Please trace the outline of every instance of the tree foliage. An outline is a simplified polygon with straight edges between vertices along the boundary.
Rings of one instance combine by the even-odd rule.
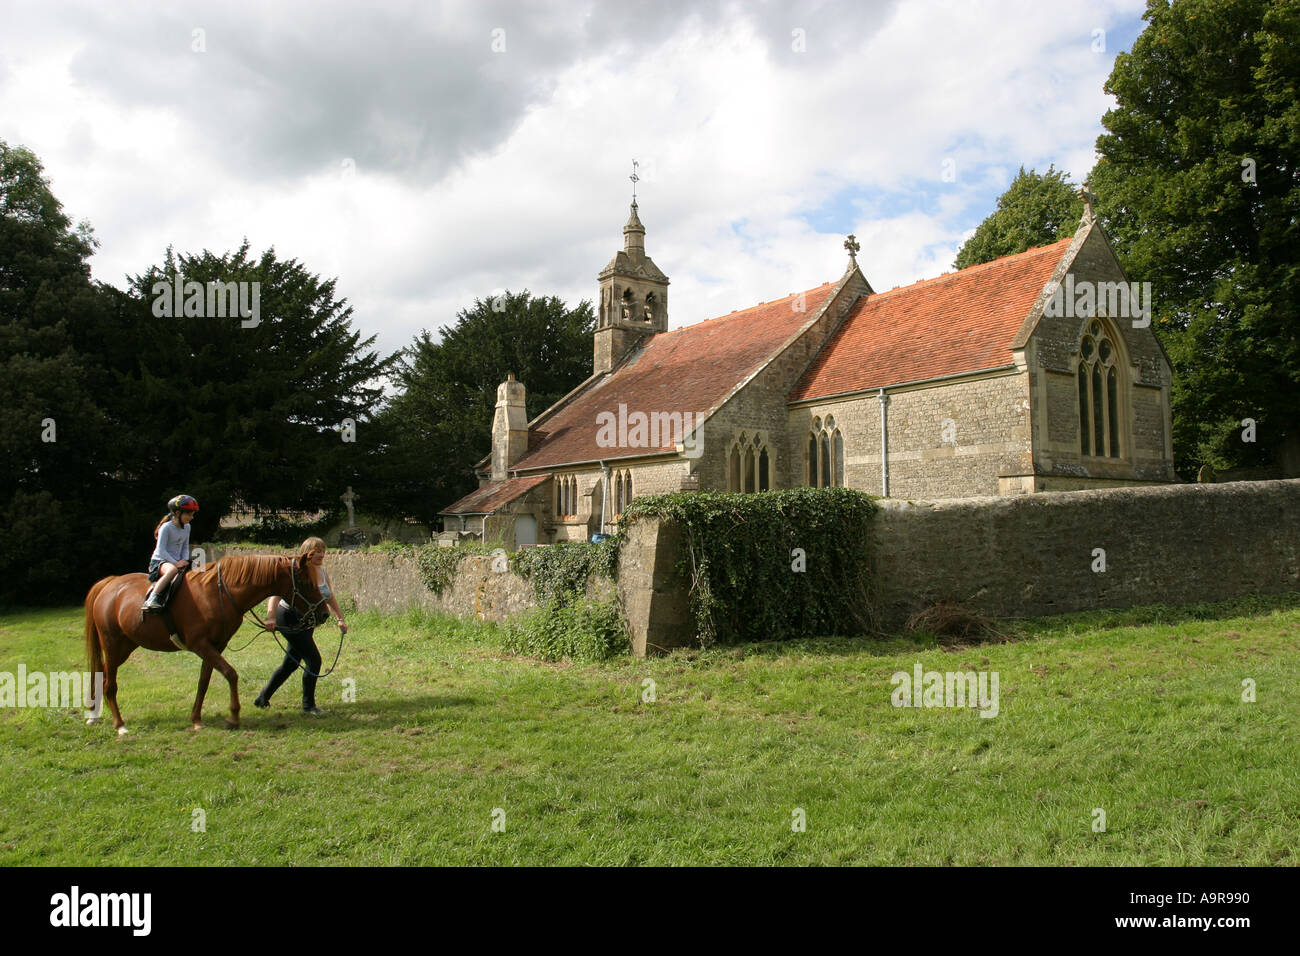
[[[1118,102],[1105,116],[1097,147],[1101,157],[1090,181],[1099,196],[1101,217],[1130,276],[1153,283],[1155,323],[1175,367],[1173,398],[1175,452],[1184,476],[1205,462],[1217,467],[1275,465],[1300,474],[1300,340],[1296,334],[1300,296],[1300,4],[1294,0],[1149,0],[1145,28],[1130,52],[1119,54],[1105,88]],[[1255,419],[1257,442],[1243,442],[1243,419]]]
[[[263,510],[309,510],[338,507],[338,496],[364,472],[379,437],[368,426],[383,400],[380,379],[394,362],[370,350],[374,336],[364,339],[351,328],[352,308],[335,296],[335,280],[323,280],[295,260],[281,261],[272,249],[253,259],[247,242],[232,254],[167,255],[163,263],[132,279],[137,327],[146,333],[133,372],[120,378],[133,400],[132,414],[138,430],[132,459],[162,495],[167,488],[187,488],[202,504],[193,535],[207,538],[238,501]],[[184,281],[258,283],[260,314],[257,318],[160,316],[159,295],[166,295],[179,275]],[[356,426],[344,433],[348,419]]]
[[[403,355],[397,376],[400,388],[378,423],[385,437],[385,460],[370,478],[370,500],[430,522],[439,510],[475,488],[474,465],[488,453],[498,385],[512,372],[526,387],[527,416],[531,420],[591,375],[594,315],[587,299],[571,310],[557,297],[533,296],[527,291],[477,300],[471,308],[459,311],[454,325],[442,327],[437,340],[425,329]]]
[[[5,409],[0,428],[0,597],[50,598],[79,562],[121,558],[120,526],[108,531],[97,526],[93,515],[108,502],[120,512],[133,510],[111,494],[121,486],[115,454],[125,431],[103,392],[104,379],[91,345],[109,301],[91,281],[88,261],[95,245],[89,225],[74,226],[50,188],[39,159],[29,150],[0,142],[0,357],[0,406]]]
[[[280,261],[272,249],[253,259],[246,245],[227,255],[168,256],[120,290],[91,280],[89,260],[95,245],[89,225],[74,226],[53,193],[38,158],[28,150],[0,143],[0,399],[7,413],[0,422],[0,600],[63,600],[80,597],[98,576],[143,569],[153,544],[152,530],[168,499],[183,491],[201,500],[194,538],[207,538],[236,499],[268,509],[312,509],[331,506],[372,460],[381,432],[370,425],[382,399],[379,381],[394,360],[377,356],[351,327],[351,309],[335,296],[334,281],[323,281],[295,261]],[[248,327],[240,318],[158,315],[154,282],[169,282],[178,274],[187,280],[260,283],[260,324]],[[339,428],[348,417],[355,421],[355,442],[343,442]]]
[[[1006,191],[998,198],[996,210],[985,219],[958,252],[954,267],[960,269],[1049,244],[1072,235],[1076,230],[1084,208],[1082,199],[1064,173],[1049,165],[1048,172],[1040,174],[1031,169],[1028,173],[1021,167]]]

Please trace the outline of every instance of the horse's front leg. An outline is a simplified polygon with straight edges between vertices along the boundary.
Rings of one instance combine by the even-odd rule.
[[[232,729],[240,726],[239,720],[240,706],[238,694],[238,673],[208,641],[199,641],[197,647],[192,649],[203,659],[205,672],[209,675],[213,667],[226,678],[230,687],[230,715],[226,721],[227,727]],[[206,685],[201,676],[200,693],[200,701]]]
[[[202,665],[198,683],[197,692],[191,715],[192,729],[197,730],[202,729],[202,709],[206,693],[208,689],[213,668],[212,664],[205,660]]]

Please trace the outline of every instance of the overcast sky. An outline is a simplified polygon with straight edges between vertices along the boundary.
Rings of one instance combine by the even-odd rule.
[[[1043,171],[1051,162],[1080,181],[1093,166],[1101,116],[1114,103],[1102,90],[1116,55],[1142,30],[1143,0],[863,0],[841,3],[385,3],[8,2],[0,34],[0,139],[35,150],[71,218],[89,220],[102,244],[93,261],[95,278],[115,284],[161,260],[169,243],[182,252],[233,250],[243,237],[330,278],[355,309],[354,324],[387,353],[446,323],[478,296],[525,288],[575,303],[597,296],[596,274],[622,245],[633,157],[641,163],[638,201],[648,252],[668,276],[671,328],[837,279],[845,266],[844,235],[857,233],[863,272],[878,291],[941,274],[1021,165]]]

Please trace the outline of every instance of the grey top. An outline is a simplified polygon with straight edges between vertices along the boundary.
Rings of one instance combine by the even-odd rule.
[[[169,519],[160,529],[152,558],[175,564],[190,558],[190,526],[177,527],[174,521]]]

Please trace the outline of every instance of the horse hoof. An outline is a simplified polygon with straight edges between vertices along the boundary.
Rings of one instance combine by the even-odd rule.
[[[86,719],[86,726],[94,726],[100,724],[100,718],[95,717],[91,717]]]
[[[194,722],[192,726],[192,731],[197,731],[202,730],[204,726],[202,722]]]
[[[117,734],[119,737],[127,735],[129,731],[126,726],[122,726],[117,729]]]
[[[227,729],[239,729],[240,725],[238,721],[233,721],[227,718],[225,724]]]

